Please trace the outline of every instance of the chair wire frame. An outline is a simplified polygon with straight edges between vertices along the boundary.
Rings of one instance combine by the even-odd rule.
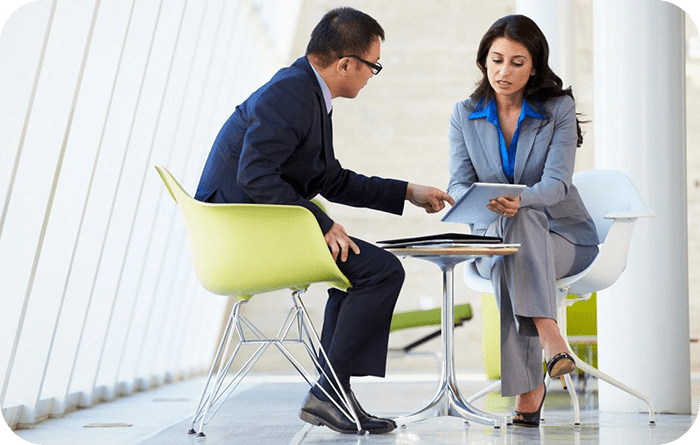
[[[567,298],[569,289],[566,285],[557,289],[557,319],[560,332],[566,341],[568,351],[574,359],[576,367],[589,374],[614,386],[646,403],[648,407],[649,417],[649,426],[655,426],[655,413],[653,405],[650,399],[642,393],[628,386],[595,368],[585,361],[579,358],[572,348],[567,335],[567,317],[566,308],[577,302],[588,300],[591,296],[591,294],[580,295],[573,298]],[[564,389],[569,393],[571,402],[574,412],[574,426],[580,426],[580,405],[574,383],[570,373],[561,377]],[[501,380],[497,381],[469,397],[468,402],[472,403],[490,393],[499,390],[501,386]],[[547,373],[545,376],[545,386],[548,387],[553,380]],[[544,405],[541,412],[541,421],[544,421]],[[547,360],[546,359],[543,351],[543,360]]]
[[[293,304],[275,338],[268,338],[241,313],[241,306],[249,300],[237,300],[234,304],[223,334],[192,420],[191,427],[187,434],[195,434],[199,437],[205,437],[204,427],[263,354],[273,344],[312,388],[322,375],[330,382],[334,382],[338,401],[319,385],[318,386],[340,411],[357,426],[358,434],[364,434],[358,415],[353,409],[348,396],[343,389],[332,366],[328,366],[331,376],[324,371],[320,363],[321,356],[327,364],[331,364],[301,298],[306,289],[293,290],[292,296]],[[230,380],[225,382],[231,367],[242,345],[257,345],[257,349]],[[308,371],[287,348],[287,344],[301,344],[315,367],[315,375]],[[238,337],[238,341],[234,349],[230,352],[234,337]],[[246,330],[251,334],[247,337]]]

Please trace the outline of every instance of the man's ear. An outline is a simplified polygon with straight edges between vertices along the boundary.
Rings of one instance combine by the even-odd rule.
[[[344,76],[347,75],[350,67],[350,59],[346,57],[347,58],[343,58],[339,59],[336,65],[336,70],[339,74]]]

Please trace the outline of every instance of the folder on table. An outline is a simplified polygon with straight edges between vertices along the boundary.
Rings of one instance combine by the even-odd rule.
[[[397,248],[401,247],[440,246],[454,246],[475,244],[492,245],[502,243],[502,238],[498,237],[459,233],[445,233],[441,234],[437,234],[414,237],[393,239],[378,241],[376,242],[384,247],[390,247]]]

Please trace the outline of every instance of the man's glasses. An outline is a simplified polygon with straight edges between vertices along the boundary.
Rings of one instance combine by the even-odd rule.
[[[360,61],[370,67],[374,75],[377,75],[382,69],[383,68],[381,64],[377,63],[373,63],[366,60],[358,56],[354,55],[345,55],[347,56],[342,56],[339,58],[347,57],[351,57],[356,59]]]

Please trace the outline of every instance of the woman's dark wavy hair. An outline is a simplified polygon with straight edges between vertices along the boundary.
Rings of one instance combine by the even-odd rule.
[[[360,57],[368,51],[376,37],[384,41],[384,30],[374,18],[358,10],[348,7],[340,7],[332,10],[325,14],[312,32],[306,51],[306,55],[314,54],[318,59],[323,69],[342,56],[355,55]]]
[[[493,42],[498,38],[503,37],[520,43],[525,46],[530,54],[535,74],[530,77],[524,88],[524,99],[535,106],[540,107],[551,98],[567,95],[574,99],[571,87],[563,89],[563,82],[552,70],[548,65],[549,49],[546,38],[541,30],[533,20],[523,15],[508,15],[497,20],[483,36],[478,48],[476,63],[483,75],[471,97],[478,103],[482,101],[486,105],[494,96],[494,91],[489,82],[486,67],[486,59]],[[577,147],[583,143],[583,136],[578,118],[577,119]]]

